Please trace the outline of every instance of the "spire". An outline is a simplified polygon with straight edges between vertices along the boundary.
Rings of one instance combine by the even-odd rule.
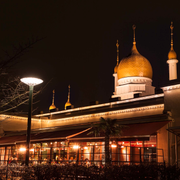
[[[119,46],[118,39],[116,44],[117,50],[117,63],[114,69],[114,73],[117,73],[117,69],[119,64]]]
[[[136,45],[135,35],[135,31],[136,27],[135,25],[132,26],[133,32],[133,45]]]
[[[132,26],[133,32],[133,41],[132,54],[139,54],[139,53],[136,46],[135,33],[136,26],[134,25]]]
[[[70,99],[70,84],[68,87],[68,99],[65,105],[65,109],[67,109],[67,106],[71,106]]]
[[[170,25],[171,33],[171,48],[168,54],[168,60],[173,59],[177,59],[177,55],[175,51],[174,52],[173,43],[173,28],[174,30],[173,22],[171,22],[171,27]]]
[[[171,22],[171,27],[170,25],[171,33],[171,50],[173,50],[173,31],[174,25],[173,27],[173,22]]]
[[[70,84],[68,87],[68,102],[70,102]]]
[[[54,104],[54,100],[55,90],[53,90],[53,93],[52,104],[49,108],[49,110],[57,109],[56,108],[56,106]]]
[[[55,90],[53,90],[53,94],[52,105],[54,105],[54,100]]]
[[[116,44],[117,50],[117,66],[119,63],[119,46],[118,39]]]

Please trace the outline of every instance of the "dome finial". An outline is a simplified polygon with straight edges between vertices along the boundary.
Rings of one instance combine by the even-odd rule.
[[[171,50],[173,50],[173,31],[174,25],[173,27],[173,22],[171,22],[171,27],[170,25],[171,33]]]
[[[70,84],[68,87],[68,102],[70,102]]]
[[[70,84],[68,87],[68,99],[65,105],[65,109],[67,109],[67,106],[71,106],[70,99]]]
[[[116,44],[117,50],[117,66],[119,63],[119,46],[118,39]]]
[[[54,100],[55,90],[53,90],[53,94],[52,105],[54,105]]]
[[[135,32],[136,26],[134,25],[132,26],[133,32],[133,44],[136,44],[135,36]]]
[[[56,106],[54,104],[54,100],[55,90],[53,90],[53,93],[52,104],[49,108],[49,110],[57,109],[56,108]]]
[[[117,69],[119,64],[119,46],[118,39],[116,44],[117,50],[117,63],[114,69],[114,73],[117,73]]]
[[[133,32],[133,43],[132,52],[130,53],[135,54],[139,54],[139,53],[136,46],[135,33],[136,26],[134,25],[132,26]]]
[[[173,43],[173,30],[174,28],[173,23],[172,21],[170,26],[171,32],[171,48],[168,54],[168,58],[169,60],[172,59],[177,59],[177,55],[175,51],[174,52]]]

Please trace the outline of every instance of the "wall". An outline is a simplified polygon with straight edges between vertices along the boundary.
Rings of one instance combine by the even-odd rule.
[[[150,109],[146,109],[134,108],[133,107],[134,111],[130,111],[126,112],[123,110],[122,112],[118,111],[114,111],[114,113],[110,112],[95,114],[93,114],[86,116],[73,117],[60,119],[43,119],[33,118],[31,128],[34,129],[45,128],[49,127],[64,126],[69,125],[82,124],[86,123],[95,122],[99,121],[100,117],[115,119],[122,119],[138,117],[147,116],[151,115],[162,114],[164,108],[161,105],[161,107]],[[17,131],[26,130],[27,128],[27,118],[14,116],[9,116],[1,115],[0,118],[0,126],[4,128],[2,129],[5,131]]]
[[[162,162],[162,158],[159,156],[162,155],[162,151],[160,150],[158,150],[159,149],[163,149],[164,153],[164,161],[167,163],[169,163],[168,156],[168,131],[166,130],[168,127],[168,125],[166,125],[157,131],[157,151],[158,157],[158,162]]]
[[[171,111],[172,116],[173,120],[173,121],[170,126],[171,127],[180,126],[180,89],[173,89],[165,91],[164,92],[164,109],[167,110]],[[170,157],[170,164],[173,165],[175,164],[175,138],[174,134],[170,133],[169,135],[170,139],[169,137]],[[180,158],[180,150],[178,150],[178,155]],[[178,149],[180,149],[180,146],[178,146]]]

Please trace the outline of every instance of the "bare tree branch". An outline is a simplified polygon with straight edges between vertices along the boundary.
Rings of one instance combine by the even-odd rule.
[[[6,60],[0,62],[0,71],[7,70],[7,68],[11,67],[16,63],[18,62],[16,60],[22,56],[28,49],[32,48],[34,44],[35,44],[45,38],[35,38],[37,39],[32,38],[31,42],[29,39],[29,42],[23,45],[21,44],[20,43],[18,47],[17,47],[13,45],[13,48],[15,52],[12,55],[6,51],[3,52],[6,54],[7,58]]]
[[[4,113],[8,111],[13,111],[23,104],[28,104],[29,96],[29,91],[28,86],[20,82],[20,78],[18,77],[10,77],[7,70],[18,62],[17,60],[25,53],[31,48],[33,47],[33,45],[45,38],[31,38],[33,39],[27,41],[29,42],[24,44],[20,44],[17,46],[13,45],[13,53],[10,53],[6,51],[4,51],[4,52],[6,56],[7,57],[0,61],[0,74],[1,78],[0,85],[0,113]],[[34,90],[33,96],[37,96],[49,83],[51,79],[46,85],[38,90],[39,91]],[[35,104],[36,104],[40,101],[36,101]]]
[[[15,105],[12,107],[8,109],[6,109],[2,111],[0,111],[0,114],[5,112],[9,111],[18,107],[26,102],[30,101],[29,100],[29,98],[27,98],[27,99],[23,101],[16,105]],[[33,93],[33,96],[35,96],[41,92],[39,91],[35,93]]]

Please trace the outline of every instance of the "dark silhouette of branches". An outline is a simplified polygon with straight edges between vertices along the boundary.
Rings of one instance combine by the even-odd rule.
[[[20,57],[24,55],[24,53],[25,53],[35,45],[35,44],[45,38],[32,38],[32,39],[28,41],[29,42],[24,44],[20,44],[17,46],[13,45],[13,52],[11,53],[7,52],[9,51],[4,51],[5,55],[6,55],[5,59],[1,59],[0,64],[0,73],[2,74],[7,73],[8,68],[9,68],[15,65],[18,61],[17,61]]]
[[[29,42],[24,44],[20,44],[17,46],[13,46],[13,52],[9,53],[10,52],[4,51],[6,55],[6,57],[5,58],[0,60],[0,75],[1,79],[0,84],[0,114],[4,113],[8,111],[13,111],[19,107],[20,106],[26,104],[28,104],[29,96],[29,87],[23,83],[21,82],[19,77],[12,76],[9,72],[9,68],[13,68],[13,67],[16,63],[20,62],[19,58],[22,56],[38,42],[45,38],[32,38],[32,39],[28,41]],[[35,97],[46,87],[49,82],[45,85],[45,86],[37,90],[37,87],[33,94],[33,97]],[[34,102],[37,103],[38,101]]]

